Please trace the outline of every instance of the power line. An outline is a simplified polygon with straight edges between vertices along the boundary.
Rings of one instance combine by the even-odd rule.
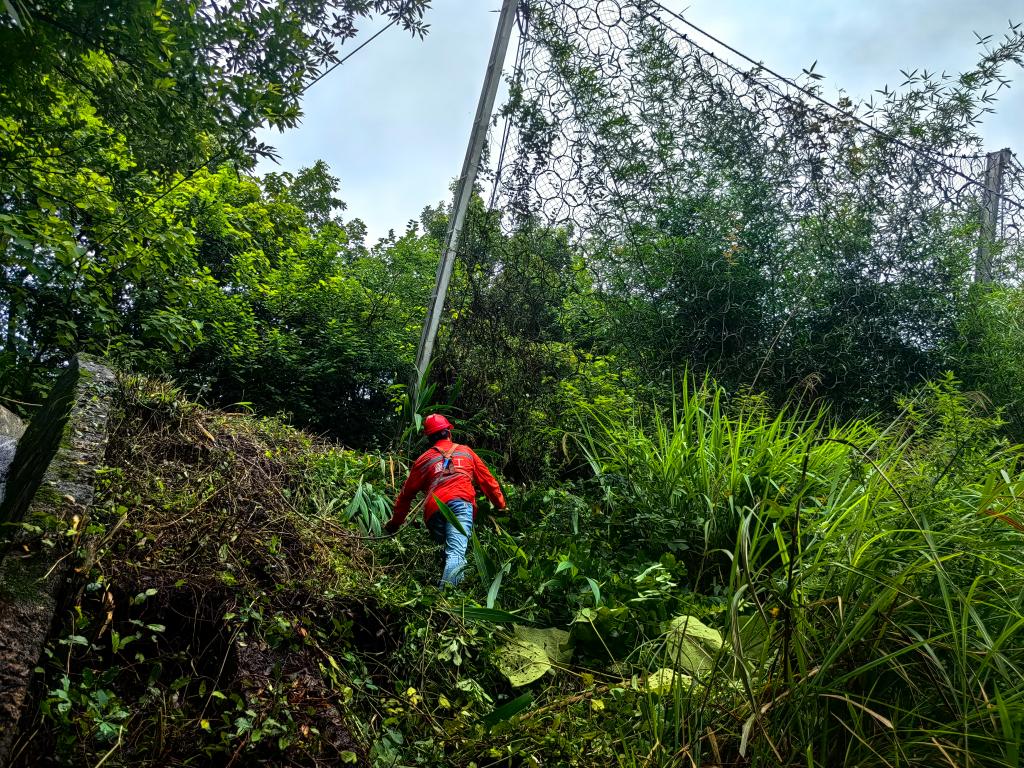
[[[303,94],[313,85],[318,82],[330,73],[353,57],[357,53],[368,45],[399,21],[399,17],[395,17],[392,21],[377,32],[353,50],[347,55],[329,67],[309,82],[300,90],[299,95]]]
[[[657,0],[652,0],[653,5],[694,30],[763,71],[808,97],[826,106],[870,131],[910,152],[923,155],[948,172],[985,191],[984,183],[947,164],[944,160],[956,158],[931,152],[922,147],[917,147],[886,132],[852,112],[843,108],[756,60],[688,20],[680,14],[668,8]],[[737,73],[758,81],[758,79],[752,72],[742,70],[697,43],[683,33],[682,37],[691,45],[707,54]],[[1024,212],[1024,204],[1010,198],[1000,193],[995,193],[998,198]],[[649,16],[667,29],[680,33],[664,20],[652,12]],[[780,91],[780,95],[792,102],[792,98]],[[959,159],[977,159],[979,158],[963,156]],[[762,80],[759,80],[764,85],[771,87]]]

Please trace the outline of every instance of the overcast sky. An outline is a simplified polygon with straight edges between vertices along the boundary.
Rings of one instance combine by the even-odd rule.
[[[427,18],[431,29],[424,41],[412,39],[395,26],[317,84],[305,96],[302,126],[284,133],[265,131],[261,138],[279,149],[280,166],[264,161],[259,170],[295,170],[323,158],[342,182],[341,196],[348,204],[346,218],[359,217],[367,223],[371,240],[394,228],[398,232],[426,206],[447,198],[450,181],[459,173],[494,31],[500,0],[435,0]],[[1002,36],[1011,20],[1024,21],[1022,0],[667,0],[665,4],[684,11],[691,21],[782,74],[795,76],[815,60],[828,88],[843,88],[854,97],[865,97],[884,84],[899,85],[901,69],[923,68],[959,72],[973,65],[979,52],[973,32]],[[1008,146],[1024,156],[1024,70],[1009,72],[1018,84],[1002,93],[997,114],[989,117],[982,131],[988,149]],[[380,26],[364,25],[359,40],[373,34]]]

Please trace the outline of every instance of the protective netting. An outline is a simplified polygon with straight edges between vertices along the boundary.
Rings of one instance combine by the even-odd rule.
[[[998,238],[1001,244],[1010,251],[1004,259],[1007,264],[1016,266],[1022,258],[1021,252],[1024,247],[1024,198],[1024,166],[1016,154],[1010,154],[1000,185],[999,224]],[[1015,279],[1020,276],[1011,267],[1005,271],[1010,272],[1009,279]]]
[[[487,186],[492,210],[473,209],[461,251],[472,289],[452,303],[478,320],[487,311],[486,292],[500,287],[521,312],[505,307],[506,327],[487,329],[491,337],[513,335],[503,353],[524,355],[525,343],[588,339],[594,352],[615,354],[649,377],[702,368],[723,379],[784,394],[812,390],[854,407],[908,388],[946,365],[978,262],[997,281],[1017,283],[1024,239],[1024,170],[1012,155],[1002,171],[994,242],[985,242],[986,162],[970,123],[926,96],[886,96],[875,106],[822,99],[813,79],[795,83],[760,67],[738,68],[689,36],[683,19],[657,2],[641,0],[530,0],[522,6],[522,41]],[[560,324],[543,314],[541,303],[554,301]],[[467,323],[453,333],[480,334]],[[493,231],[500,217],[501,244]]]

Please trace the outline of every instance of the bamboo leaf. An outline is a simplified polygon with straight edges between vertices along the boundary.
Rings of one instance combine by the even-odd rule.
[[[470,535],[466,530],[452,509],[444,502],[435,496],[439,511],[448,523],[454,526],[457,531],[468,538]]]
[[[491,712],[481,718],[478,722],[488,729],[501,722],[508,720],[518,714],[529,708],[533,702],[533,693],[527,692],[501,706],[496,708]]]
[[[466,619],[498,624],[511,624],[530,620],[525,617],[506,612],[498,609],[463,604],[459,609],[459,615]]]

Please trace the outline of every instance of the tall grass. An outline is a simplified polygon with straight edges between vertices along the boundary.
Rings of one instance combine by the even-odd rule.
[[[691,551],[691,589],[719,589],[729,607],[719,623],[727,640],[712,670],[651,711],[647,734],[624,740],[624,763],[686,765],[738,760],[757,765],[1020,766],[1024,729],[1024,533],[1020,520],[1021,448],[1002,444],[993,431],[995,425],[948,382],[928,389],[898,419],[883,428],[864,421],[832,425],[825,416],[770,412],[754,400],[726,406],[721,390],[707,381],[687,389],[670,413],[652,414],[626,422],[595,412],[585,413],[582,445],[607,505],[608,534],[654,553],[665,545]],[[956,425],[989,424],[968,434]]]

